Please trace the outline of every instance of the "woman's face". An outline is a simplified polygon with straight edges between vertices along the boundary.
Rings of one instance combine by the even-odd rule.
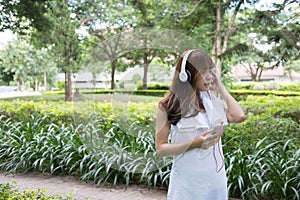
[[[199,78],[198,78],[197,82],[197,86],[200,91],[208,91],[210,88],[214,80],[215,75],[214,77],[215,72],[214,74],[214,69],[209,69],[203,72],[200,72]]]

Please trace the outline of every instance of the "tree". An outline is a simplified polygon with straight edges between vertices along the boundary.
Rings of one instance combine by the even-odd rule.
[[[1,0],[1,4],[0,9],[1,13],[0,22],[0,32],[6,29],[10,29],[16,33],[20,34],[24,33],[24,30],[30,29],[30,27],[36,28],[40,32],[48,29],[51,25],[47,17],[44,15],[47,11],[47,6],[51,0],[45,0],[41,1],[37,0],[20,0],[16,1],[6,0]]]
[[[1,65],[5,67],[4,71],[6,72],[13,73],[14,75],[14,79],[17,83],[17,90],[20,91],[21,89],[22,83],[26,77],[26,73],[28,66],[28,58],[26,55],[29,48],[30,50],[30,45],[27,43],[23,41],[13,41],[8,43],[6,47],[1,51]]]
[[[119,1],[113,0],[99,3],[101,2],[96,1],[92,2],[83,2],[77,6],[77,12],[83,23],[87,27],[90,34],[98,38],[100,42],[96,50],[92,53],[94,58],[98,60],[109,60],[111,65],[111,88],[114,89],[114,78],[115,70],[124,70],[123,60],[119,61],[121,57],[131,61],[131,64],[140,64],[144,66],[143,87],[147,88],[147,74],[149,65],[155,56],[157,56],[158,50],[153,48],[149,44],[153,38],[150,38],[147,30],[142,28],[157,28],[157,25],[165,14],[164,10],[165,5],[160,2],[146,1],[136,1],[134,0],[120,3]],[[158,47],[162,44],[158,44]],[[127,66],[132,66],[128,64]]]
[[[23,39],[20,39],[15,41],[9,42],[5,48],[1,50],[0,56],[1,60],[1,64],[3,67],[3,73],[14,75],[14,80],[17,81],[18,88],[19,92],[21,89],[22,83],[27,82],[33,82],[35,91],[39,90],[40,81],[44,81],[44,86],[46,85],[46,81],[44,79],[47,73],[53,74],[55,67],[53,63],[49,58],[49,54],[48,50],[44,48],[42,49],[37,49],[35,48]]]
[[[45,48],[37,49],[32,46],[32,49],[29,50],[29,55],[30,59],[28,64],[30,67],[28,70],[27,75],[29,78],[30,76],[29,81],[33,83],[34,87],[32,88],[36,91],[39,91],[39,86],[43,85],[46,91],[47,89],[47,75],[54,76],[57,71],[56,65],[53,61],[50,54],[49,49]]]
[[[293,71],[296,72],[300,73],[300,60],[298,59],[299,60],[295,60],[287,61],[285,64],[285,69],[291,81],[293,81],[293,77],[292,75]]]
[[[96,0],[94,1],[89,1],[73,2],[72,6],[74,13],[76,13],[79,21],[81,22],[81,26],[86,28],[89,34],[97,38],[98,40],[96,44],[94,44],[95,49],[90,52],[90,56],[87,60],[87,65],[91,66],[93,73],[97,73],[104,70],[102,65],[105,65],[106,61],[110,61],[111,73],[111,89],[114,89],[115,76],[115,72],[122,62],[117,60],[124,55],[123,49],[119,46],[124,46],[125,41],[123,33],[129,30],[135,22],[134,16],[131,15],[132,9],[125,2],[121,3],[120,1],[116,0],[104,1]],[[124,64],[122,69],[124,70]]]
[[[164,83],[166,79],[166,76],[170,76],[170,68],[167,64],[161,63],[163,62],[157,59],[153,61],[152,62],[149,67],[149,72],[150,72],[152,76],[151,75],[150,79],[155,82]]]
[[[72,101],[72,73],[77,72],[79,68],[81,59],[81,49],[79,40],[78,35],[75,31],[78,25],[75,20],[72,19],[72,14],[69,9],[66,1],[52,1],[49,8],[48,19],[52,22],[52,27],[50,41],[53,45],[51,50],[52,50],[54,58],[59,69],[61,69],[65,74],[65,101]]]
[[[10,28],[19,34],[27,34],[31,36],[31,42],[38,48],[50,46],[52,45],[51,49],[58,67],[64,72],[66,76],[65,80],[66,84],[65,93],[65,100],[71,100],[72,94],[71,73],[76,71],[80,63],[80,56],[81,50],[78,37],[75,31],[79,25],[75,19],[71,19],[72,16],[69,7],[74,1],[45,0],[41,1],[33,0],[29,0],[11,1],[3,0],[3,5],[0,6],[1,10],[4,14],[0,29]]]
[[[256,10],[253,20],[256,24],[254,31],[260,33],[261,37],[265,37],[265,44],[272,47],[268,52],[273,55],[273,59],[278,63],[281,63],[284,67],[285,63],[290,63],[294,60],[299,59],[300,53],[300,13],[299,15],[300,7],[300,3],[293,0],[287,0],[280,4],[274,3],[272,9],[264,10]]]
[[[178,29],[183,31],[197,41],[200,47],[207,51],[211,51],[217,70],[217,75],[221,77],[221,72],[229,71],[222,68],[226,66],[221,65],[228,51],[237,50],[244,47],[239,41],[230,41],[231,37],[240,32],[246,27],[236,20],[239,13],[243,13],[246,8],[242,6],[245,4],[253,4],[257,2],[257,0],[248,1],[240,0],[231,0],[227,1],[221,0],[206,1],[202,0],[193,1],[189,2],[178,0],[175,4],[172,0],[172,3],[177,6],[169,6],[170,13],[167,19],[162,21],[166,26],[170,26],[174,29]]]
[[[163,18],[163,14],[162,10],[161,3],[157,1],[150,1],[144,0],[138,1],[136,0],[132,0],[128,2],[134,9],[135,10],[134,14],[139,20],[135,28],[145,27],[149,27],[153,28],[158,25],[159,20]],[[153,49],[149,48],[147,44],[149,39],[147,33],[142,33],[140,34],[144,34],[141,41],[137,41],[142,43],[143,49],[140,50],[140,53],[135,54],[135,59],[137,60],[141,59],[142,61],[142,65],[144,69],[143,78],[143,82],[142,89],[147,89],[147,77],[149,66],[152,61],[157,55],[157,49]]]
[[[249,9],[240,16],[238,20],[245,24],[249,24],[249,19],[251,26],[245,26],[244,32],[240,32],[230,39],[242,42],[244,47],[243,51],[230,52],[231,59],[234,64],[241,63],[245,66],[253,81],[260,81],[260,76],[264,70],[273,69],[279,65],[283,65],[291,78],[291,73],[294,68],[293,61],[299,58],[300,46],[298,42],[300,38],[299,19],[300,16],[297,11],[300,6],[289,6],[290,1],[286,1],[282,4],[276,4],[266,10]],[[225,53],[229,55],[229,50]]]
[[[3,83],[7,85],[8,86],[10,85],[11,81],[15,80],[14,79],[14,73],[12,72],[6,71],[5,67],[3,66],[1,66],[0,69],[0,81],[1,79],[0,83],[3,84]],[[0,62],[1,64],[1,60]]]

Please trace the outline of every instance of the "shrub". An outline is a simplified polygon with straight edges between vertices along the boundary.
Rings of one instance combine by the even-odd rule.
[[[16,182],[11,183],[13,184],[5,183],[0,184],[0,200],[15,199],[32,199],[51,200],[71,200],[72,198],[71,194],[67,195],[67,197],[63,197],[60,195],[59,194],[55,195],[49,195],[47,194],[47,190],[42,190],[38,189],[37,191],[31,190],[19,191],[16,187],[15,189],[14,184],[16,184]]]
[[[264,85],[260,84],[255,84],[253,88],[253,90],[264,90]]]
[[[288,83],[271,81],[269,82],[258,82],[260,83],[254,82],[244,82],[234,83],[229,87],[233,90],[255,90],[255,87],[260,86],[258,87],[264,88],[270,85],[270,86],[274,84],[277,87],[272,87],[272,89],[274,89],[282,91],[289,91],[300,92],[300,83]]]
[[[0,102],[2,116],[0,122],[0,168],[11,171],[22,171],[31,170],[77,176],[80,180],[93,180],[96,184],[139,183],[156,186],[167,186],[171,168],[171,158],[158,158],[155,154],[154,140],[155,142],[155,115],[157,107],[157,102],[142,103],[124,102],[107,102],[103,103],[87,101],[70,103],[64,102],[35,102],[14,101],[10,102]],[[300,127],[297,115],[300,105],[299,97],[249,96],[244,100],[240,102],[248,117],[244,123],[229,125],[224,134],[223,138],[230,196],[246,199],[299,199],[300,183],[299,166],[299,139]]]
[[[225,153],[225,156],[229,158],[226,163],[228,167],[227,171],[228,177],[230,196],[237,197],[241,197],[244,199],[299,199],[299,192],[300,168],[299,164],[300,160],[300,149],[296,150],[290,147],[291,140],[281,141],[276,141],[271,143],[267,143],[266,137],[255,142],[255,149],[250,153],[246,152],[244,148],[239,147],[232,151]]]
[[[233,97],[237,100],[239,101],[243,101],[247,99],[248,96],[275,96],[282,97],[280,96],[287,97],[300,96],[300,92],[284,91],[276,91],[262,90],[231,90],[230,92]]]
[[[226,161],[229,189],[230,196],[246,199],[299,199],[300,179],[300,168],[298,163],[300,162],[299,150],[300,142],[299,138],[300,128],[300,123],[298,118],[293,118],[293,113],[300,112],[299,108],[300,102],[297,97],[263,97],[249,96],[246,101],[240,103],[247,113],[247,120],[239,124],[231,124],[226,130],[223,136],[225,157],[227,157]]]
[[[60,90],[64,90],[65,88],[65,82],[63,81],[56,81],[55,83],[55,87],[59,89]]]
[[[280,86],[277,82],[273,81],[269,81],[271,82],[267,82],[266,85],[266,89],[269,90],[279,90],[280,88]]]
[[[148,90],[169,90],[169,85],[154,83],[156,84],[149,84],[147,87]]]

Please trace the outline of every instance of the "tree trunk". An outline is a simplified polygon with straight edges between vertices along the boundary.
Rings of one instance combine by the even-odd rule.
[[[115,86],[114,81],[115,83],[115,77],[114,79],[115,76],[116,62],[115,58],[112,62],[111,60],[111,65],[112,69],[111,74],[111,89],[113,90]]]
[[[221,7],[222,1],[220,0],[218,2],[218,7],[216,11],[216,26],[215,49],[214,47],[215,51],[214,53],[215,57],[216,72],[217,70],[216,74],[219,78],[221,77],[222,65],[221,57],[220,57],[222,53],[222,48],[221,44],[222,40],[222,5]]]
[[[223,8],[222,9],[223,1],[221,0],[217,0],[216,17],[216,22],[215,39],[213,42],[212,50],[212,54],[213,54],[217,72],[216,76],[221,77],[222,67],[222,55],[226,50],[228,46],[229,38],[234,28],[233,27],[237,14],[244,0],[240,0],[236,6],[234,11],[229,22],[226,30],[225,31],[222,30],[223,16],[222,12]],[[222,34],[224,32],[224,39],[222,35]],[[223,40],[223,47],[222,44],[222,38]]]
[[[44,84],[44,90],[47,91],[47,76],[46,72],[43,72]]]
[[[288,72],[288,76],[289,76],[291,82],[293,82],[293,80],[292,71],[290,70],[286,71]]]
[[[257,77],[257,81],[260,82],[261,81],[261,77],[263,70],[263,66],[260,66],[262,67],[257,70],[259,70],[257,74],[258,74]]]
[[[72,86],[71,73],[72,72],[69,71],[65,72],[65,101],[71,101],[72,99]]]
[[[20,77],[19,77],[17,81],[17,91],[21,91],[21,89],[22,81]]]
[[[38,83],[39,85],[38,79],[39,78],[35,77],[35,82],[34,80],[35,84],[34,91],[37,92],[38,92],[39,88]]]
[[[143,66],[144,70],[143,79],[143,84],[142,89],[145,90],[147,89],[147,77],[149,65],[149,63],[145,63],[143,64],[144,68]]]
[[[143,84],[142,89],[145,90],[147,89],[147,78],[148,70],[149,66],[148,55],[145,51],[144,53],[143,60],[143,67],[144,71],[143,76]]]

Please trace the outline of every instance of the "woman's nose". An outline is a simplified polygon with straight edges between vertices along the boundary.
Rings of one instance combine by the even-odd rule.
[[[204,77],[205,80],[209,80],[214,79],[214,75],[210,72],[208,73],[206,73]]]

